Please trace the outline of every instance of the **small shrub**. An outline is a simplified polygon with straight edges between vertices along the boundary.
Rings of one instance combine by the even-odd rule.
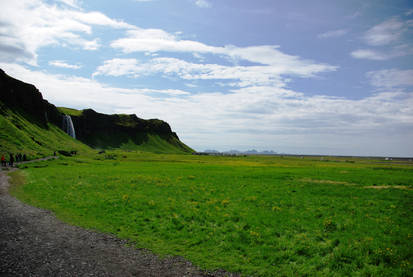
[[[330,219],[326,219],[323,224],[324,226],[324,231],[327,232],[333,232],[337,230],[337,224],[335,222]]]
[[[118,157],[114,154],[106,154],[105,157],[105,159],[110,160],[116,160],[117,158]]]

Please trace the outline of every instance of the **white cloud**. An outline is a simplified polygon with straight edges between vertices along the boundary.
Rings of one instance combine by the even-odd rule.
[[[190,93],[186,91],[177,89],[151,89],[145,88],[143,89],[134,89],[133,92],[136,93],[144,93],[149,95],[150,94],[163,94],[173,96],[177,96],[190,95]]]
[[[86,50],[97,50],[100,46],[98,38],[91,38],[93,25],[107,26],[113,28],[123,28],[130,29],[135,27],[124,22],[111,19],[99,12],[84,12],[70,7],[77,7],[77,1],[63,0],[68,6],[64,6],[50,5],[40,0],[21,0],[17,1],[0,1],[0,57],[1,61],[23,61],[35,65],[37,60],[37,53],[39,48],[50,45],[71,46],[80,47]]]
[[[142,29],[118,20],[114,20],[99,12],[84,12],[80,10],[48,4],[40,0],[23,0],[19,1],[13,1],[6,4],[0,4],[0,21],[4,25],[0,25],[0,61],[8,62],[15,61],[21,61],[36,65],[38,48],[53,45],[76,47],[91,51],[99,49],[101,45],[99,38],[93,38],[93,26],[107,26],[111,28],[127,29],[127,37],[112,41],[111,46],[126,53],[139,52],[150,53],[155,56],[160,51],[175,52],[187,52],[196,55],[207,53],[219,55],[235,60],[244,60],[260,64],[272,66],[272,70],[281,74],[296,74],[309,77],[320,72],[336,70],[334,66],[318,63],[281,52],[277,45],[268,45],[244,47],[226,46],[220,47],[208,45],[197,41],[180,39],[177,34],[171,34],[160,29]],[[66,4],[78,5],[78,1],[70,0],[64,0]],[[16,15],[10,18],[10,14]]]
[[[32,71],[18,65],[0,64],[8,74],[36,85],[47,99],[54,104],[78,108],[93,108],[100,112],[113,113],[136,113],[139,117],[152,118],[160,118],[167,121],[186,143],[194,147],[209,147],[221,149],[251,147],[251,141],[257,143],[252,146],[270,148],[282,151],[310,151],[317,148],[318,153],[328,153],[326,149],[331,149],[330,154],[353,154],[412,155],[413,143],[413,93],[387,91],[359,99],[348,99],[320,95],[310,96],[283,88],[268,86],[259,86],[235,89],[229,93],[201,93],[193,94],[183,91],[140,89],[128,89],[112,87],[87,78],[79,78],[60,75],[49,75],[40,71]],[[168,93],[169,97],[157,97],[156,93]]]
[[[405,56],[413,54],[413,48],[412,48],[407,44],[402,44],[390,48],[389,50],[385,50],[365,49],[359,49],[352,52],[351,51],[351,55],[355,58],[362,59],[367,59],[381,61],[392,59],[392,58]]]
[[[147,88],[133,89],[129,89],[113,87],[100,83],[95,80],[87,78],[57,74],[48,74],[41,71],[32,71],[20,65],[0,63],[0,68],[4,69],[6,73],[25,82],[34,84],[41,92],[45,98],[54,104],[60,106],[60,105],[78,108],[86,108],[91,107],[99,111],[108,113],[121,112],[134,106],[137,107],[141,101],[146,105],[151,102],[164,101],[160,98],[154,98],[157,94],[161,94],[175,96],[189,95],[189,92],[176,89],[151,89]]]
[[[225,66],[214,64],[196,64],[173,58],[156,58],[146,63],[139,64],[137,60],[133,59],[114,59],[105,61],[103,65],[97,68],[93,76],[104,75],[118,76],[125,75],[132,77],[137,77],[143,75],[161,74],[166,75],[173,75],[185,80],[238,80],[240,86],[247,86],[257,84],[270,84],[276,86],[283,86],[283,83],[277,72],[270,67],[260,66],[253,67],[231,66]]]
[[[119,49],[125,53],[142,52],[186,52],[194,54],[213,54],[223,56],[235,60],[243,60],[262,65],[270,65],[273,71],[279,74],[293,74],[309,77],[317,73],[336,70],[337,67],[326,64],[316,63],[310,60],[303,59],[297,56],[289,55],[284,53],[279,50],[279,46],[273,45],[267,45],[244,47],[228,46],[220,47],[208,45],[197,41],[185,40],[178,39],[175,35],[171,34],[159,29],[137,29],[127,31],[127,37],[112,41],[111,46],[116,49]]]
[[[371,71],[366,74],[366,75],[372,85],[379,88],[383,89],[387,89],[399,87],[413,86],[413,70],[386,69],[387,70]]]
[[[319,38],[335,38],[343,36],[348,33],[348,30],[344,29],[337,29],[339,30],[334,30],[328,31],[324,33],[319,34],[318,37]]]
[[[413,54],[413,49],[411,42],[408,38],[408,35],[411,34],[411,28],[413,25],[413,20],[409,20],[403,21],[398,18],[394,17],[379,24],[371,28],[364,34],[363,38],[366,43],[371,46],[379,47],[380,50],[374,49],[359,49],[351,52],[351,56],[360,59],[381,60],[381,61]]]
[[[161,51],[176,52],[186,52],[215,53],[219,53],[223,51],[222,49],[206,45],[196,41],[184,40],[180,40],[174,35],[168,33],[160,29],[142,29],[138,28],[135,30],[131,30],[127,31],[127,37],[116,40],[111,43],[112,48],[119,49],[125,53],[140,52],[157,52]]]
[[[77,0],[58,0],[61,2],[65,4],[74,8],[79,8],[80,6]]]
[[[200,62],[204,62],[205,60],[205,56],[204,58],[201,54],[197,53],[193,53],[193,57],[200,61]]]
[[[195,4],[199,7],[202,8],[207,8],[211,7],[211,3],[209,1],[205,0],[195,0]]]
[[[99,66],[93,76],[104,75],[117,76],[126,75],[132,77],[138,77],[144,75],[158,74],[169,75],[174,75],[186,80],[228,80],[239,81],[233,84],[241,87],[256,85],[271,85],[277,87],[284,87],[286,81],[282,75],[293,75],[301,77],[308,77],[325,69],[316,65],[312,66],[310,65],[299,67],[290,67],[283,65],[255,66],[226,66],[215,64],[198,64],[188,62],[174,58],[155,58],[145,63],[140,63],[135,59],[114,59],[105,61],[103,65]]]
[[[104,62],[104,65],[99,66],[93,76],[103,75],[116,76],[122,76],[124,75],[137,77],[138,75],[142,73],[143,69],[138,65],[138,61],[135,59],[124,59],[114,58],[116,59],[109,60]]]
[[[370,45],[375,46],[385,45],[396,42],[400,42],[402,36],[412,25],[412,21],[402,21],[396,18],[392,18],[377,25],[368,30],[365,34],[364,37],[365,42]]]
[[[208,45],[197,41],[185,40],[178,39],[175,35],[171,34],[159,29],[136,29],[127,31],[127,37],[116,40],[111,43],[111,47],[122,50],[124,53],[143,52],[179,52],[202,53],[207,53],[219,55],[224,55],[230,58],[251,61],[249,62],[271,65],[278,65],[288,67],[303,67],[307,69],[318,67],[320,71],[327,70],[334,70],[335,67],[323,64],[316,64],[311,61],[305,60],[298,57],[282,53],[277,45],[267,45],[244,47],[228,46],[220,47]]]
[[[194,88],[199,87],[197,85],[189,83],[186,83],[185,86],[192,88]]]
[[[49,61],[49,65],[56,66],[54,67],[59,67],[71,69],[79,69],[83,66],[77,65],[69,64],[64,61],[59,60],[55,60],[53,61]]]
[[[74,12],[76,11],[68,13],[68,16],[72,17],[77,20],[84,23],[88,24],[95,25],[107,26],[112,28],[135,29],[136,27],[125,22],[120,20],[114,20],[99,12]]]
[[[352,52],[351,51],[351,56],[358,59],[364,59],[375,60],[380,61],[390,59],[391,57],[379,51],[374,50],[370,49],[359,49]]]

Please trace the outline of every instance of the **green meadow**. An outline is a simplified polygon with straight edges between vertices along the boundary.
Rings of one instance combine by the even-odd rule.
[[[71,224],[112,234],[128,240],[133,247],[146,248],[160,255],[180,255],[206,270],[220,269],[255,276],[413,276],[413,163],[386,162],[372,159],[357,159],[325,157],[276,157],[262,156],[230,157],[158,154],[139,152],[114,151],[22,165],[22,170],[12,173],[14,185],[10,193],[29,204],[53,211],[58,218]]]

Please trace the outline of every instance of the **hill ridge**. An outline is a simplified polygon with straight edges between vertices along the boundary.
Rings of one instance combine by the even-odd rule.
[[[143,120],[134,114],[130,115],[118,114],[109,115],[97,112],[92,109],[86,109],[81,111],[69,108],[58,108],[44,99],[41,93],[35,86],[9,76],[0,68],[0,151],[4,153],[27,148],[33,155],[53,151],[60,147],[66,150],[74,150],[87,149],[87,146],[100,149],[124,149],[166,153],[191,153],[192,149],[180,141],[176,133],[171,128],[167,122],[157,119]],[[73,122],[77,140],[64,136],[63,127],[63,118],[65,114],[70,115]]]

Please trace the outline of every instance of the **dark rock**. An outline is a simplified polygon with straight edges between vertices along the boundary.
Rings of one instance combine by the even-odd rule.
[[[94,148],[108,149],[109,148],[118,148],[123,145],[131,142],[137,145],[144,143],[149,139],[150,134],[157,135],[175,147],[185,152],[191,152],[191,149],[179,141],[177,134],[172,131],[168,123],[158,119],[154,119],[146,120],[139,118],[134,114],[130,115],[117,114],[109,115],[99,113],[91,109],[85,109],[79,116],[71,115],[77,139],[86,144]],[[6,108],[10,108],[15,112],[20,114],[33,123],[43,128],[48,128],[48,123],[51,123],[61,128],[64,114],[58,110],[55,106],[44,99],[38,89],[34,86],[8,76],[4,71],[0,69],[0,114],[4,114]],[[43,145],[39,141],[32,137],[32,139],[36,144]]]
[[[71,116],[75,130],[77,139],[94,148],[117,148],[130,141],[137,145],[139,145],[147,141],[150,134],[157,135],[169,142],[179,140],[178,136],[171,129],[168,123],[158,119],[152,119],[146,120],[139,118],[134,114],[130,115],[120,114],[116,114],[110,115],[99,113],[91,109],[85,109],[80,116]]]
[[[72,156],[71,152],[63,150],[58,150],[57,152],[62,155],[65,156],[69,157]]]
[[[62,115],[54,105],[43,99],[42,95],[35,86],[23,82],[7,75],[4,71],[0,69],[0,101],[6,106],[28,118],[33,122],[42,127],[47,129],[47,123],[50,122],[58,126],[59,126],[62,121]]]

